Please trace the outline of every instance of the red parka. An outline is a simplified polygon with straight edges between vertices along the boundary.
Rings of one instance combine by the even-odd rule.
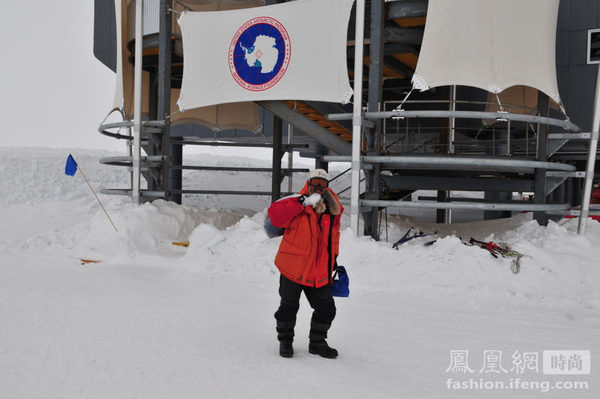
[[[322,287],[330,282],[334,263],[339,251],[340,221],[343,208],[334,192],[329,188],[330,197],[336,202],[327,206],[327,211],[321,214],[316,213],[312,206],[303,206],[299,201],[298,197],[285,198],[271,204],[268,210],[268,216],[274,227],[286,228],[274,263],[285,278],[303,285],[314,287]],[[308,181],[300,193],[308,196]]]

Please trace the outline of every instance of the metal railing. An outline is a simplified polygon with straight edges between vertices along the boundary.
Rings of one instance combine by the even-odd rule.
[[[512,158],[515,152],[526,156],[537,155],[538,150],[541,125],[555,126],[571,132],[579,132],[580,128],[567,119],[563,120],[539,116],[536,111],[526,107],[515,105],[505,105],[510,112],[503,111],[495,112],[444,110],[397,110],[377,112],[364,112],[363,117],[368,120],[384,119],[384,131],[387,136],[388,119],[396,120],[397,138],[392,145],[401,143],[405,152],[409,153],[420,147],[425,151],[432,146],[453,146],[464,149],[472,153],[487,153],[490,147],[496,148],[499,143],[506,145],[506,152],[500,156],[470,156],[453,154],[449,155],[434,154],[426,155],[360,156],[361,166],[377,163],[382,164],[384,168],[434,169],[458,169],[476,171],[486,171],[534,173],[536,169],[568,173],[575,173],[575,167],[567,164]],[[415,126],[418,139],[410,147],[409,142],[411,130],[407,120],[420,118],[435,119],[478,119],[491,121],[489,125],[479,129],[473,141],[445,143],[423,143],[419,138],[424,133],[419,123]],[[455,201],[447,202],[425,201],[416,202],[369,200],[364,199],[358,201],[361,207],[388,207],[411,208],[495,210],[565,212],[572,206],[568,203],[554,204],[543,204],[519,201],[510,202],[481,202]],[[499,105],[495,103],[442,100],[440,101],[412,101],[412,103],[466,104],[473,105]],[[327,162],[351,162],[353,157],[345,156],[325,156],[321,159]],[[524,123],[523,137],[512,137],[513,123]],[[482,129],[488,128],[492,132],[491,143],[478,140]],[[352,120],[352,113],[326,115],[331,120]],[[498,123],[507,124],[501,128],[506,137],[500,142],[495,135]],[[384,153],[388,152],[389,148],[386,138],[379,150]],[[513,113],[518,109],[537,114],[532,115]],[[404,136],[400,130],[400,121],[404,121]],[[529,139],[530,130],[533,130],[534,142]],[[529,150],[531,146],[535,146],[535,152]],[[437,135],[442,130],[437,129]]]
[[[517,154],[523,156],[530,156],[535,155],[530,147],[535,146],[537,156],[540,124],[558,127],[568,131],[579,132],[579,127],[568,120],[543,117],[533,108],[512,104],[501,104],[502,110],[497,112],[442,110],[386,110],[390,105],[401,104],[452,104],[454,109],[457,105],[485,106],[499,107],[499,104],[491,102],[438,100],[414,100],[405,102],[395,101],[384,102],[384,111],[363,113],[366,120],[383,119],[384,123],[382,144],[379,149],[382,153],[390,152],[393,145],[397,145],[398,152],[405,153],[415,152],[417,148],[425,151],[437,148],[441,153],[444,148],[453,148],[455,141],[444,143],[439,142],[435,143],[422,142],[421,137],[430,133],[439,134],[444,130],[453,129],[449,126],[429,127],[423,127],[420,122],[421,118],[458,120],[463,119],[480,119],[490,123],[483,123],[484,127],[476,128],[453,124],[454,129],[449,133],[449,137],[455,137],[454,132],[463,132],[471,130],[477,130],[474,140],[468,144],[470,149],[478,148],[482,151],[494,153],[496,146],[503,143],[506,147],[505,155]],[[490,131],[492,138],[492,145],[484,145],[477,139],[483,131]],[[389,118],[395,121],[396,125],[395,140],[388,144],[389,128]],[[523,133],[525,138],[516,138],[513,133],[514,123],[524,123]],[[352,118],[352,114],[348,113],[326,115],[331,120],[348,120]],[[417,119],[415,127],[409,124],[409,119]],[[533,130],[533,140],[530,139],[530,130]],[[497,139],[498,131],[504,138]],[[411,137],[415,138],[410,146]],[[526,113],[517,113],[513,111],[521,111]],[[506,125],[500,127],[499,123]]]
[[[97,130],[102,134],[117,139],[132,142],[131,128],[133,127],[133,121],[127,120],[116,122],[105,123],[106,117]],[[205,166],[199,165],[172,165],[171,169],[204,171],[243,172],[272,172],[274,168],[241,167]],[[169,141],[173,144],[183,145],[231,146],[242,147],[272,147],[272,143],[227,143],[211,141],[202,141],[187,139],[173,138]],[[271,191],[193,190],[183,190],[170,190],[170,194],[216,194],[264,196],[271,195]],[[129,156],[114,156],[101,158],[100,163],[113,166],[126,167],[132,174],[133,166],[133,160],[132,149],[129,145]],[[161,162],[169,161],[169,157],[162,155],[156,156],[140,156],[140,171],[146,172],[161,165]],[[142,142],[149,142],[149,133],[162,133],[165,124],[164,121],[142,121]],[[100,193],[112,195],[132,195],[133,189],[131,184],[129,188],[112,188],[102,189]],[[169,193],[153,190],[140,190],[141,197],[151,199],[164,197]],[[282,168],[282,174],[289,177],[294,173],[307,173],[310,169],[302,168]],[[294,148],[307,148],[308,144],[292,144],[282,144],[283,149],[288,151]],[[124,119],[124,114],[117,108],[108,113],[119,112]],[[122,129],[127,129],[127,134],[121,134]],[[288,196],[293,193],[281,193]],[[118,128],[116,132],[110,131]]]

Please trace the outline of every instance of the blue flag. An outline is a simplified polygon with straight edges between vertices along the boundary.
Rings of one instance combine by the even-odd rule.
[[[67,175],[74,176],[77,170],[77,164],[71,154],[69,154],[66,164],[65,169],[65,174]]]

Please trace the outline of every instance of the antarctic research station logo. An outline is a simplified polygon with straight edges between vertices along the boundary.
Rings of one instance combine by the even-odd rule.
[[[282,23],[271,17],[262,16],[254,18],[246,22],[236,31],[231,42],[228,55],[229,68],[235,81],[243,88],[250,91],[263,91],[269,89],[279,82],[286,72],[291,56],[291,44],[289,35]]]

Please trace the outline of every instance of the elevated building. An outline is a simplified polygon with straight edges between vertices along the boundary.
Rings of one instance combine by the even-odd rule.
[[[471,82],[467,68],[449,78],[454,80],[454,85],[438,85],[420,93],[414,80],[423,79],[416,71],[443,81],[445,70],[458,71],[457,65],[473,66],[482,59],[468,49],[484,42],[457,34],[455,42],[434,41],[435,31],[445,29],[428,0],[366,1],[362,104],[365,111],[361,145],[365,190],[360,194],[365,233],[377,237],[380,210],[386,207],[426,207],[438,210],[438,222],[449,221],[451,209],[483,209],[485,218],[509,216],[511,211],[531,210],[540,224],[552,217],[572,213],[582,202],[583,178],[592,128],[594,97],[598,65],[588,64],[588,53],[600,50],[600,40],[588,40],[588,30],[600,28],[600,0],[560,0],[557,13],[539,1],[505,2],[506,12],[524,18],[533,7],[540,8],[539,23],[530,23],[533,29],[511,32],[513,43],[523,43],[522,70],[532,69],[531,58],[540,64],[530,71],[537,85],[512,85],[500,91]],[[263,6],[284,1],[242,0],[144,0],[143,5],[143,60],[142,147],[144,151],[142,173],[149,189],[142,191],[142,199],[164,198],[180,202],[183,193],[234,193],[189,187],[181,180],[182,162],[182,145],[213,145],[217,142],[243,146],[264,146],[273,147],[273,190],[268,193],[237,192],[241,195],[271,195],[274,200],[282,196],[281,183],[284,177],[298,170],[281,168],[281,158],[286,151],[298,151],[301,156],[314,159],[316,167],[328,168],[329,162],[350,160],[353,135],[350,104],[291,99],[217,104],[183,111],[175,105],[180,94],[186,58],[181,30],[175,19],[184,12],[231,10]],[[118,74],[115,108],[122,114],[124,123],[103,124],[99,130],[108,136],[133,142],[129,131],[134,117],[135,0],[95,0],[94,53],[99,60]],[[462,26],[478,25],[482,37],[497,34],[496,15],[468,6],[470,0],[460,0],[455,9]],[[353,8],[348,27],[346,60],[350,77],[354,80],[355,12]],[[484,199],[465,202],[451,197],[455,190],[485,192]],[[414,190],[437,190],[437,198],[420,201],[404,201]],[[131,166],[133,156],[105,159],[108,164]],[[531,201],[513,201],[513,192],[534,192]],[[107,190],[109,193],[130,194],[131,188]]]

